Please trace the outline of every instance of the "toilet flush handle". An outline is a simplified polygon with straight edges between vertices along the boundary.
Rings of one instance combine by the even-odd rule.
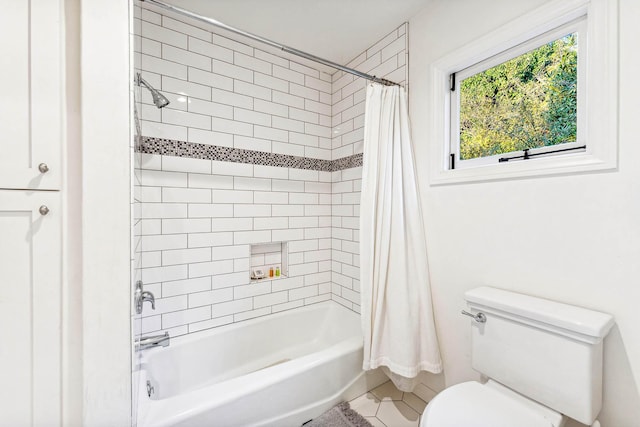
[[[481,323],[485,323],[487,319],[484,313],[480,312],[475,315],[464,310],[462,310],[462,314],[473,318],[476,322]]]

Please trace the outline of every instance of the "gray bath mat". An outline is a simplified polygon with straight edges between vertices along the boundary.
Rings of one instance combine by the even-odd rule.
[[[374,427],[365,418],[355,411],[351,409],[348,402],[342,402],[316,418],[302,425],[305,427]]]

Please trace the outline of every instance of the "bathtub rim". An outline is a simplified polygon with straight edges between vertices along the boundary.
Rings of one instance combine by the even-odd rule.
[[[206,337],[220,334],[237,329],[262,322],[268,319],[277,319],[295,313],[301,313],[313,311],[319,311],[324,309],[331,310],[340,310],[360,318],[360,314],[332,300],[328,300],[312,304],[261,316],[224,325],[205,329],[191,333],[170,337],[170,342],[169,349],[186,345],[193,342],[198,341]],[[162,347],[153,348],[142,350],[136,354],[137,363],[134,368],[134,372],[143,367],[155,354],[169,350]],[[362,337],[362,331],[360,325],[360,334]]]

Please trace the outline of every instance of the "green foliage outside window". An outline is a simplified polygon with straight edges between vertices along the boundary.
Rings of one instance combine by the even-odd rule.
[[[577,34],[572,34],[541,46],[525,54],[463,80],[460,87],[460,156],[463,160],[576,141],[577,119]]]

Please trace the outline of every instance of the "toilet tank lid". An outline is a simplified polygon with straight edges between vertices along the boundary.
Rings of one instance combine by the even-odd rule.
[[[480,287],[465,292],[465,298],[467,302],[491,308],[527,319],[533,320],[595,338],[602,339],[607,335],[614,323],[613,316],[600,312],[571,305],[491,287]]]

